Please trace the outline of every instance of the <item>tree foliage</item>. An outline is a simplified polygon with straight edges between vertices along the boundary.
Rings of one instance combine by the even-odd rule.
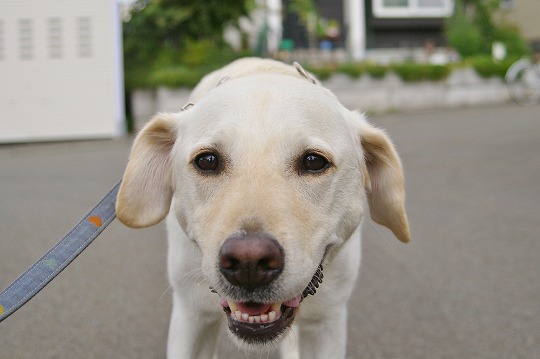
[[[223,46],[223,33],[225,28],[230,25],[236,25],[241,16],[248,16],[254,4],[254,0],[137,0],[134,4],[128,21],[124,22],[124,50],[126,70],[145,68],[165,59],[182,60],[182,53],[193,48],[200,52],[195,44],[200,43],[205,44],[205,53],[208,47],[218,48]]]
[[[528,53],[528,46],[521,36],[517,28],[508,24],[497,24],[493,19],[493,13],[499,8],[500,0],[457,0],[455,3],[455,11],[453,16],[446,22],[446,33],[449,44],[464,58],[481,55],[490,55],[492,45],[495,41],[502,42],[507,48],[508,55],[518,57]]]

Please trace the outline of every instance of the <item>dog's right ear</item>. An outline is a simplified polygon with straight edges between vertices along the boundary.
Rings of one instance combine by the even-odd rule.
[[[178,114],[161,113],[155,116],[141,131],[137,136],[132,147],[130,156],[119,191],[116,203],[117,218],[128,227],[139,228],[150,226],[158,223],[165,218],[169,211],[173,194],[171,172],[171,151],[177,137]]]

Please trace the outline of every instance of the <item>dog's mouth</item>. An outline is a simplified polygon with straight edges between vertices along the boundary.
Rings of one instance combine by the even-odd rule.
[[[291,324],[295,316],[303,296],[299,295],[294,298],[284,303],[278,303],[237,302],[227,300],[222,297],[221,302],[228,319],[228,324],[230,331],[241,339],[249,343],[262,343],[270,341],[280,336]]]
[[[284,302],[265,303],[261,303],[250,301],[245,302],[235,301],[222,297],[220,302],[228,319],[228,326],[231,332],[239,338],[248,343],[259,344],[265,343],[275,339],[285,332],[292,323],[300,307],[302,300],[309,295],[314,295],[321,282],[323,277],[322,270],[322,265],[320,265],[310,282],[303,292],[291,299]]]

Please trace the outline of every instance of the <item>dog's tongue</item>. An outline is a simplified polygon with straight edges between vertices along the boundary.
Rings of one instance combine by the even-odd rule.
[[[284,303],[282,303],[286,306],[295,308],[299,306],[299,305],[302,300],[302,294],[298,295],[294,298]]]
[[[260,315],[265,313],[268,312],[272,305],[272,304],[267,303],[245,302],[239,302],[237,303],[238,311],[239,309],[242,313],[246,313],[252,316]]]

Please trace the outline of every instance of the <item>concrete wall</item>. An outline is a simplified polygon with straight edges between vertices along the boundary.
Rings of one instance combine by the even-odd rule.
[[[415,110],[482,105],[508,102],[510,98],[507,89],[503,80],[499,78],[482,79],[473,69],[454,70],[446,81],[434,82],[404,83],[397,75],[390,73],[382,80],[374,79],[366,75],[356,80],[341,74],[334,75],[329,80],[323,81],[323,85],[333,91],[344,105],[349,108],[378,113],[399,110]],[[174,89],[160,88],[156,90],[135,90],[132,95],[133,112],[136,122],[136,127],[140,128],[154,113],[167,111],[176,112],[187,102],[191,90],[185,89]]]
[[[124,117],[121,39],[121,26],[117,0],[0,0],[0,142],[17,142],[22,141],[109,137],[120,135],[125,125]]]
[[[351,80],[347,75],[336,75],[324,82],[324,86],[332,90],[346,107],[377,113],[398,110],[413,110],[480,105],[508,102],[510,98],[508,91],[503,80],[499,78],[482,79],[473,69],[454,70],[446,80],[434,82],[428,81],[416,83],[405,83],[397,75],[390,73],[382,80],[375,80],[368,76],[363,76],[357,81]]]

